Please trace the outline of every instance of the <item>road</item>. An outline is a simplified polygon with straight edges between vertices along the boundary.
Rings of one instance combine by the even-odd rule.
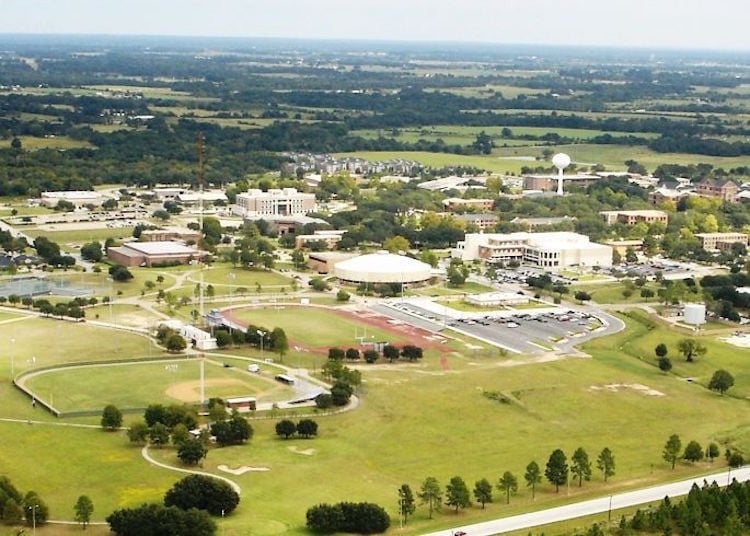
[[[686,495],[694,483],[701,486],[704,480],[710,482],[715,481],[722,486],[727,484],[730,477],[739,481],[750,480],[750,465],[740,468],[700,477],[613,495],[543,510],[450,529],[432,533],[425,536],[452,536],[455,532],[462,531],[469,536],[491,536],[511,531],[520,530],[606,512],[661,500],[666,496],[674,497]]]

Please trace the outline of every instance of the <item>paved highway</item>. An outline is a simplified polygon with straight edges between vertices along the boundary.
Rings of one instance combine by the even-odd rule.
[[[730,478],[740,481],[750,480],[750,465],[730,471],[725,471],[705,476],[613,495],[548,509],[455,528],[432,533],[425,536],[450,536],[462,530],[468,536],[492,536],[515,530],[520,530],[606,512],[610,510],[614,510],[662,500],[666,496],[675,497],[687,494],[694,483],[702,486],[704,480],[710,482],[715,481],[722,486],[726,485]]]

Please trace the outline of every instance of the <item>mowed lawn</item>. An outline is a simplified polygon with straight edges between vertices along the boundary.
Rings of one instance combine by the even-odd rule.
[[[292,279],[273,271],[255,270],[250,270],[239,267],[233,267],[229,264],[221,264],[217,263],[203,271],[204,284],[211,284],[216,288],[217,294],[228,294],[231,290],[236,294],[237,288],[246,287],[246,293],[255,293],[258,283],[262,287],[273,287],[277,291],[283,287],[290,289],[292,284]],[[189,278],[194,282],[200,281],[200,272],[196,270]]]
[[[25,383],[40,399],[50,402],[60,411],[101,410],[106,404],[113,404],[119,408],[143,408],[153,403],[173,404],[198,403],[200,399],[200,360],[182,358],[178,360],[153,363],[130,363],[80,368],[67,368],[50,371],[28,378]],[[256,396],[263,401],[278,401],[291,396],[291,390],[274,381],[270,375],[264,377],[249,373],[238,367],[225,368],[221,364],[208,361],[205,365],[205,392],[207,398],[218,397]]]
[[[250,446],[212,450],[203,466],[216,471],[217,465],[267,467],[270,471],[249,473],[233,478],[243,486],[243,506],[227,522],[226,535],[239,535],[264,527],[263,533],[304,534],[305,509],[322,502],[371,501],[383,505],[396,521],[396,489],[406,482],[416,491],[426,476],[435,476],[443,487],[453,475],[461,476],[471,488],[480,477],[495,483],[506,469],[520,478],[520,488],[507,507],[495,491],[496,502],[483,511],[478,505],[456,515],[447,508],[430,523],[426,508],[420,505],[403,533],[412,534],[545,507],[580,498],[611,493],[617,489],[641,487],[655,482],[681,478],[692,472],[710,470],[710,464],[679,464],[673,472],[661,458],[662,446],[670,434],[678,433],[685,443],[693,438],[703,444],[728,438],[729,432],[750,424],[744,401],[723,397],[661,373],[652,367],[623,354],[621,360],[575,359],[518,366],[501,366],[494,360],[449,356],[446,370],[442,371],[433,356],[423,365],[364,367],[363,402],[356,411],[316,419],[320,426],[318,439],[281,441],[274,436],[274,421],[253,421],[255,434]],[[562,448],[569,457],[578,446],[586,449],[593,461],[604,446],[613,449],[617,474],[606,485],[596,468],[592,480],[580,489],[574,485],[557,494],[548,482],[540,483],[535,503],[523,483],[524,468],[533,459],[543,467],[553,449]],[[502,403],[483,395],[484,391],[504,394],[511,403]],[[162,460],[174,463],[176,453],[164,450],[157,453]],[[637,385],[646,386],[659,396],[638,390]]]
[[[263,326],[269,329],[280,327],[285,331],[289,339],[308,348],[332,347],[339,346],[345,348],[358,345],[360,336],[371,341],[393,341],[395,335],[375,328],[346,315],[325,308],[294,306],[276,306],[274,307],[254,307],[233,309],[231,313],[235,318],[253,325]]]
[[[166,490],[180,478],[179,474],[152,467],[142,460],[139,447],[130,446],[124,432],[109,433],[96,429],[73,428],[43,424],[0,422],[0,433],[5,438],[0,444],[0,466],[16,487],[24,493],[30,490],[36,491],[49,507],[51,518],[72,520],[74,516],[73,507],[79,495],[88,495],[94,503],[93,520],[101,521],[115,509],[128,506],[136,506],[146,502],[160,502]],[[59,534],[52,527],[39,534]]]

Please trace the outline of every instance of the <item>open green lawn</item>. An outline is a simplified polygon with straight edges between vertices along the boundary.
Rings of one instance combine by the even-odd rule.
[[[51,403],[62,412],[100,410],[106,404],[113,404],[120,408],[144,408],[152,403],[198,403],[200,399],[200,361],[183,358],[172,361],[161,361],[154,363],[133,363],[77,368],[58,369],[28,378],[24,384],[41,399]],[[270,374],[263,376],[246,372],[242,366],[226,368],[219,362],[208,361],[204,366],[206,398],[219,397],[255,396],[262,401],[278,401],[289,397],[291,391],[272,379]]]
[[[603,283],[574,285],[570,290],[567,298],[572,299],[576,291],[584,291],[590,294],[594,302],[602,304],[622,304],[631,303],[650,302],[655,305],[659,303],[660,299],[656,295],[657,291],[660,287],[658,284],[650,282],[642,287],[635,287],[629,297],[626,297],[622,294],[627,288],[625,284],[621,282],[607,282]],[[648,299],[641,297],[640,293],[643,287],[654,291],[654,297]]]
[[[18,136],[21,141],[23,150],[32,151],[40,149],[66,149],[86,147],[93,147],[90,143],[82,140],[78,140],[65,136],[60,136],[52,138],[43,138],[27,136]],[[5,149],[10,148],[11,139],[0,140],[0,149]]]
[[[66,243],[79,244],[95,241],[103,242],[110,238],[117,240],[131,239],[132,229],[128,228],[99,228],[87,229],[65,230],[51,230],[47,228],[31,227],[22,231],[33,238],[40,236],[44,236],[62,245]]]
[[[393,335],[377,329],[370,327],[349,317],[324,308],[296,306],[278,306],[276,307],[255,307],[234,309],[231,314],[242,321],[269,328],[280,327],[284,329],[289,339],[309,349],[338,346],[344,347],[355,346],[358,341],[357,337],[365,336],[367,340],[384,341],[393,340]]]
[[[0,422],[0,432],[5,439],[0,447],[0,466],[16,487],[23,491],[34,490],[48,505],[52,519],[74,519],[73,507],[79,495],[86,494],[92,499],[94,506],[93,520],[102,520],[116,508],[139,505],[145,502],[160,501],[165,491],[179,478],[179,474],[149,466],[140,457],[140,448],[129,446],[124,433],[107,433],[97,429],[70,428],[37,424]],[[61,534],[50,528],[39,534]]]
[[[273,287],[277,292],[284,287],[291,289],[292,279],[276,272],[261,270],[250,270],[224,263],[216,263],[203,271],[204,284],[211,284],[215,286],[218,294],[229,294],[230,288],[234,294],[238,287],[245,287],[251,292],[255,292],[258,284],[262,287]],[[190,276],[191,281],[198,282],[200,277],[197,271]]]

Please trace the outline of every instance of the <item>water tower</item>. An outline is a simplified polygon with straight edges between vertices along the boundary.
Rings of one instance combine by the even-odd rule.
[[[552,161],[553,165],[558,169],[558,180],[557,195],[563,196],[563,170],[570,165],[571,161],[570,156],[564,153],[558,153],[553,156]]]

